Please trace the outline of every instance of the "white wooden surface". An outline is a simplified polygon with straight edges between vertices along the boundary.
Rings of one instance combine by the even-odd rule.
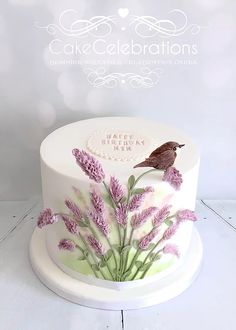
[[[236,296],[236,228],[236,201],[199,201],[197,205],[197,211],[199,218],[197,225],[204,244],[204,260],[202,269],[198,278],[190,288],[178,297],[165,303],[150,308],[134,311],[107,311],[91,309],[71,303],[59,297],[42,285],[34,274],[29,263],[28,252],[28,244],[42,203],[36,200],[21,202],[0,202],[0,330],[7,330],[107,330],[193,330],[235,330]]]

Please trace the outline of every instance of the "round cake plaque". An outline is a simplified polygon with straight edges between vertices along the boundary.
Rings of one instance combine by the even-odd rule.
[[[89,138],[87,142],[87,146],[90,151],[94,154],[103,158],[108,159],[120,161],[129,161],[136,160],[147,155],[147,150],[151,151],[152,147],[152,139],[146,136],[133,132],[128,132],[113,130],[107,130],[103,131],[97,131],[92,134]]]

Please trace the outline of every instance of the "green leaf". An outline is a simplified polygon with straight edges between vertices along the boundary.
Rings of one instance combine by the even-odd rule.
[[[136,261],[135,264],[136,267],[139,268],[143,265],[143,262],[139,261]]]
[[[91,266],[94,271],[99,271],[99,266],[95,264],[92,264]]]
[[[110,248],[104,256],[104,259],[107,261],[111,258],[112,254],[112,250]]]
[[[170,226],[173,224],[173,221],[169,219],[167,219],[163,222],[167,225]]]
[[[96,257],[101,260],[104,258],[101,254],[97,253],[95,253]]]
[[[120,201],[120,203],[122,203],[126,202],[126,197],[124,196]]]
[[[132,242],[132,246],[136,249],[140,248],[139,247],[139,240],[133,240]]]
[[[133,247],[130,245],[126,245],[122,250],[122,254],[127,253],[129,251],[131,251],[129,250]]]
[[[149,258],[151,261],[155,261],[154,260],[156,254],[154,252],[150,254]]]
[[[98,268],[102,268],[106,266],[106,261],[105,260],[101,260],[98,264]]]
[[[133,188],[135,182],[135,178],[134,175],[131,175],[128,180],[128,188],[131,189]]]
[[[89,226],[90,222],[88,218],[84,218],[84,222],[87,226],[88,224]]]
[[[82,261],[86,259],[87,258],[83,255],[82,255],[78,257],[77,260]]]
[[[117,244],[115,244],[113,245],[112,246],[113,250],[114,248],[120,255],[122,248],[123,247]]]
[[[143,188],[138,188],[132,191],[133,196],[134,195],[139,194],[143,194],[145,191],[145,189]]]
[[[89,256],[89,252],[86,250],[85,249],[83,253],[85,257],[88,257]]]
[[[121,279],[124,280],[127,278],[125,277],[129,277],[131,275],[132,271],[130,270],[128,271],[127,271],[123,274]]]
[[[104,199],[105,199],[105,202],[111,207],[113,207],[113,203],[111,198],[109,194],[107,194]]]
[[[160,259],[161,257],[161,255],[157,254],[156,254],[153,260],[154,261],[156,261]]]
[[[88,227],[88,226],[85,222],[81,221],[78,221],[78,225],[81,227]]]
[[[149,262],[148,263],[143,265],[140,269],[140,271],[144,272],[145,271],[148,269],[149,269],[149,268],[153,263],[153,261]]]
[[[152,249],[153,247],[154,249],[155,243],[150,243],[147,249],[145,250],[147,251]]]

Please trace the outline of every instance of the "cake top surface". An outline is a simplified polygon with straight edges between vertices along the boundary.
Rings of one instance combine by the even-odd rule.
[[[78,121],[59,128],[46,137],[42,143],[40,151],[42,161],[52,169],[64,175],[78,179],[85,180],[85,177],[76,164],[71,151],[75,148],[82,149],[90,153],[98,159],[106,172],[113,176],[119,173],[119,177],[126,179],[129,174],[134,171],[133,166],[150,155],[150,153],[162,144],[168,141],[175,141],[186,146],[179,150],[175,165],[183,174],[192,169],[199,162],[199,153],[197,148],[190,138],[182,132],[175,128],[141,118],[133,117],[105,117]],[[141,169],[134,169],[138,174]]]

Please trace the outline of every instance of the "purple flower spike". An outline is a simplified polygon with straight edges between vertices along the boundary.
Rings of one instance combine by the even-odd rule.
[[[58,247],[61,250],[67,250],[71,252],[75,250],[76,246],[75,242],[73,240],[67,239],[63,239],[59,242]]]
[[[129,204],[129,211],[133,212],[134,211],[138,209],[139,209],[139,208],[144,200],[145,195],[143,194],[137,194],[133,196]]]
[[[115,214],[117,222],[119,225],[125,228],[127,224],[127,206],[125,204],[121,204],[115,211]]]
[[[168,244],[164,246],[163,250],[162,250],[164,254],[170,254],[174,255],[178,257],[180,257],[180,256],[177,246],[172,244]]]
[[[181,210],[177,212],[177,221],[180,222],[188,220],[192,221],[196,221],[197,219],[196,215],[195,215],[194,211],[192,211],[188,209],[183,209],[185,210]]]
[[[103,216],[104,215],[99,214],[95,211],[91,211],[90,210],[89,215],[98,228],[104,235],[104,236],[108,237],[109,233],[109,226],[107,222],[105,220]]]
[[[40,214],[38,218],[37,225],[40,228],[42,228],[47,225],[52,224],[58,221],[57,216],[53,213],[52,209],[48,208],[45,208]]]
[[[153,230],[149,233],[143,238],[142,239],[139,244],[139,248],[142,250],[146,250],[149,246],[152,241],[156,236],[158,232],[157,230]]]
[[[150,207],[140,212],[142,213],[137,213],[132,216],[131,221],[131,225],[133,229],[137,229],[138,228],[145,223],[148,219],[157,209],[156,207]]]
[[[115,177],[111,176],[110,181],[110,190],[112,198],[116,201],[114,202],[119,202],[124,196],[124,191],[121,185],[117,179]]]
[[[135,194],[132,198],[129,204],[129,211],[134,212],[132,211],[138,210],[141,205],[143,202],[146,194],[153,192],[154,192],[154,188],[150,186],[148,186],[144,188],[144,192],[140,194]]]
[[[90,245],[95,252],[99,257],[104,256],[106,251],[101,242],[97,240],[94,236],[90,235],[89,236],[88,234],[87,239]]]
[[[170,205],[165,205],[165,206],[158,210],[158,211],[155,215],[153,221],[153,226],[155,227],[159,227],[165,220],[169,215],[170,214],[170,210],[172,206]]]
[[[79,228],[76,222],[67,216],[63,215],[62,218],[62,219],[64,222],[67,229],[71,234],[78,235],[79,233]]]
[[[175,190],[180,190],[181,185],[183,181],[182,176],[182,174],[174,167],[169,167],[164,173],[163,177],[163,181],[165,181],[169,183]]]
[[[178,228],[178,224],[175,224],[166,229],[164,233],[163,234],[163,238],[164,240],[168,240],[174,236]]]
[[[145,189],[145,193],[149,193],[154,192],[154,188],[152,186],[148,186],[143,189]]]
[[[105,179],[105,175],[102,167],[99,161],[95,159],[92,155],[88,154],[86,151],[77,149],[73,149],[72,152],[76,159],[77,164],[79,165],[86,175],[88,175],[90,179],[96,181],[94,182],[100,183]]]
[[[65,199],[65,204],[70,211],[72,212],[75,217],[79,220],[82,218],[82,213],[79,207],[72,201],[68,199],[66,201]]]
[[[94,189],[91,193],[91,201],[94,208],[98,214],[103,215],[105,209],[103,200],[101,196],[97,194],[95,190]]]

